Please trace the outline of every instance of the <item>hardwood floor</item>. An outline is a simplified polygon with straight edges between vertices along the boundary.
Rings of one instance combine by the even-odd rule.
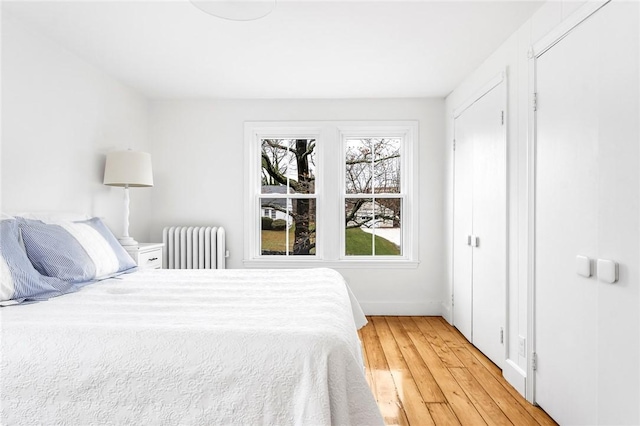
[[[544,411],[530,404],[502,378],[500,369],[487,358],[441,317],[375,317],[368,317],[370,323],[359,331],[364,350],[367,379],[387,425],[532,425],[552,425],[556,424]]]

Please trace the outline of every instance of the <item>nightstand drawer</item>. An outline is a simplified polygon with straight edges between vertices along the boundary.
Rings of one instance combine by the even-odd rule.
[[[142,243],[134,247],[125,247],[126,251],[129,253],[140,269],[161,269],[162,267],[163,250],[164,244],[162,243]]]
[[[143,252],[139,254],[138,262],[138,266],[142,268],[149,269],[160,269],[162,265],[162,247],[154,250],[146,252]]]

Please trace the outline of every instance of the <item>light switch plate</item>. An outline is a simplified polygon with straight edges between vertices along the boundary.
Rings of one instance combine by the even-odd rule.
[[[597,259],[597,275],[599,280],[606,283],[615,283],[618,279],[618,264],[611,260],[601,259]]]
[[[576,258],[576,271],[578,275],[582,276],[587,278],[592,276],[591,265],[591,259],[585,256],[577,255]]]
[[[524,337],[520,336],[518,336],[518,355],[524,358],[526,357],[526,340]]]

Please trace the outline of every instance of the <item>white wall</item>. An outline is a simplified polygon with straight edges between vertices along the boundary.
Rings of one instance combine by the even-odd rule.
[[[2,146],[1,167],[2,209],[6,212],[42,211],[62,211],[81,212],[103,217],[116,235],[122,232],[123,190],[102,185],[105,155],[109,150],[130,148],[148,151],[147,125],[148,103],[144,98],[49,40],[33,32],[5,11],[2,17]],[[148,189],[131,189],[131,234],[143,241],[148,239],[149,230],[148,218],[151,194]]]
[[[152,223],[151,238],[160,242],[162,227],[171,225],[212,224],[226,227],[231,255],[228,265],[232,268],[242,268],[244,232],[243,213],[244,144],[243,125],[244,121],[347,120],[418,120],[420,125],[419,168],[420,204],[419,214],[420,266],[414,269],[374,270],[340,269],[366,312],[372,314],[440,314],[443,285],[443,179],[444,100],[439,99],[406,99],[402,100],[228,100],[206,101],[155,101],[150,106],[150,125],[156,185],[152,190]]]
[[[447,283],[444,300],[449,306],[443,310],[451,323],[449,302],[452,289],[451,263],[453,191],[452,177],[453,165],[452,147],[453,133],[453,110],[469,99],[487,82],[499,73],[506,70],[508,90],[507,134],[508,144],[508,223],[509,229],[508,272],[508,295],[509,307],[507,319],[508,354],[504,372],[505,376],[520,392],[524,394],[527,359],[518,355],[518,335],[527,338],[527,204],[527,153],[529,101],[529,65],[528,48],[587,2],[562,0],[547,2],[475,71],[464,80],[446,99],[445,200],[445,251],[446,256],[445,279]]]

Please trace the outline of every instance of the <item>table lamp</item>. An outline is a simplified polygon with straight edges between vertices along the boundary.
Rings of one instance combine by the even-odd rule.
[[[153,187],[153,181],[151,157],[149,153],[128,150],[126,151],[114,151],[107,154],[103,184],[110,186],[124,187],[124,231],[123,236],[118,239],[122,246],[137,246],[138,242],[129,235],[129,203],[130,205],[129,190],[130,187]]]

